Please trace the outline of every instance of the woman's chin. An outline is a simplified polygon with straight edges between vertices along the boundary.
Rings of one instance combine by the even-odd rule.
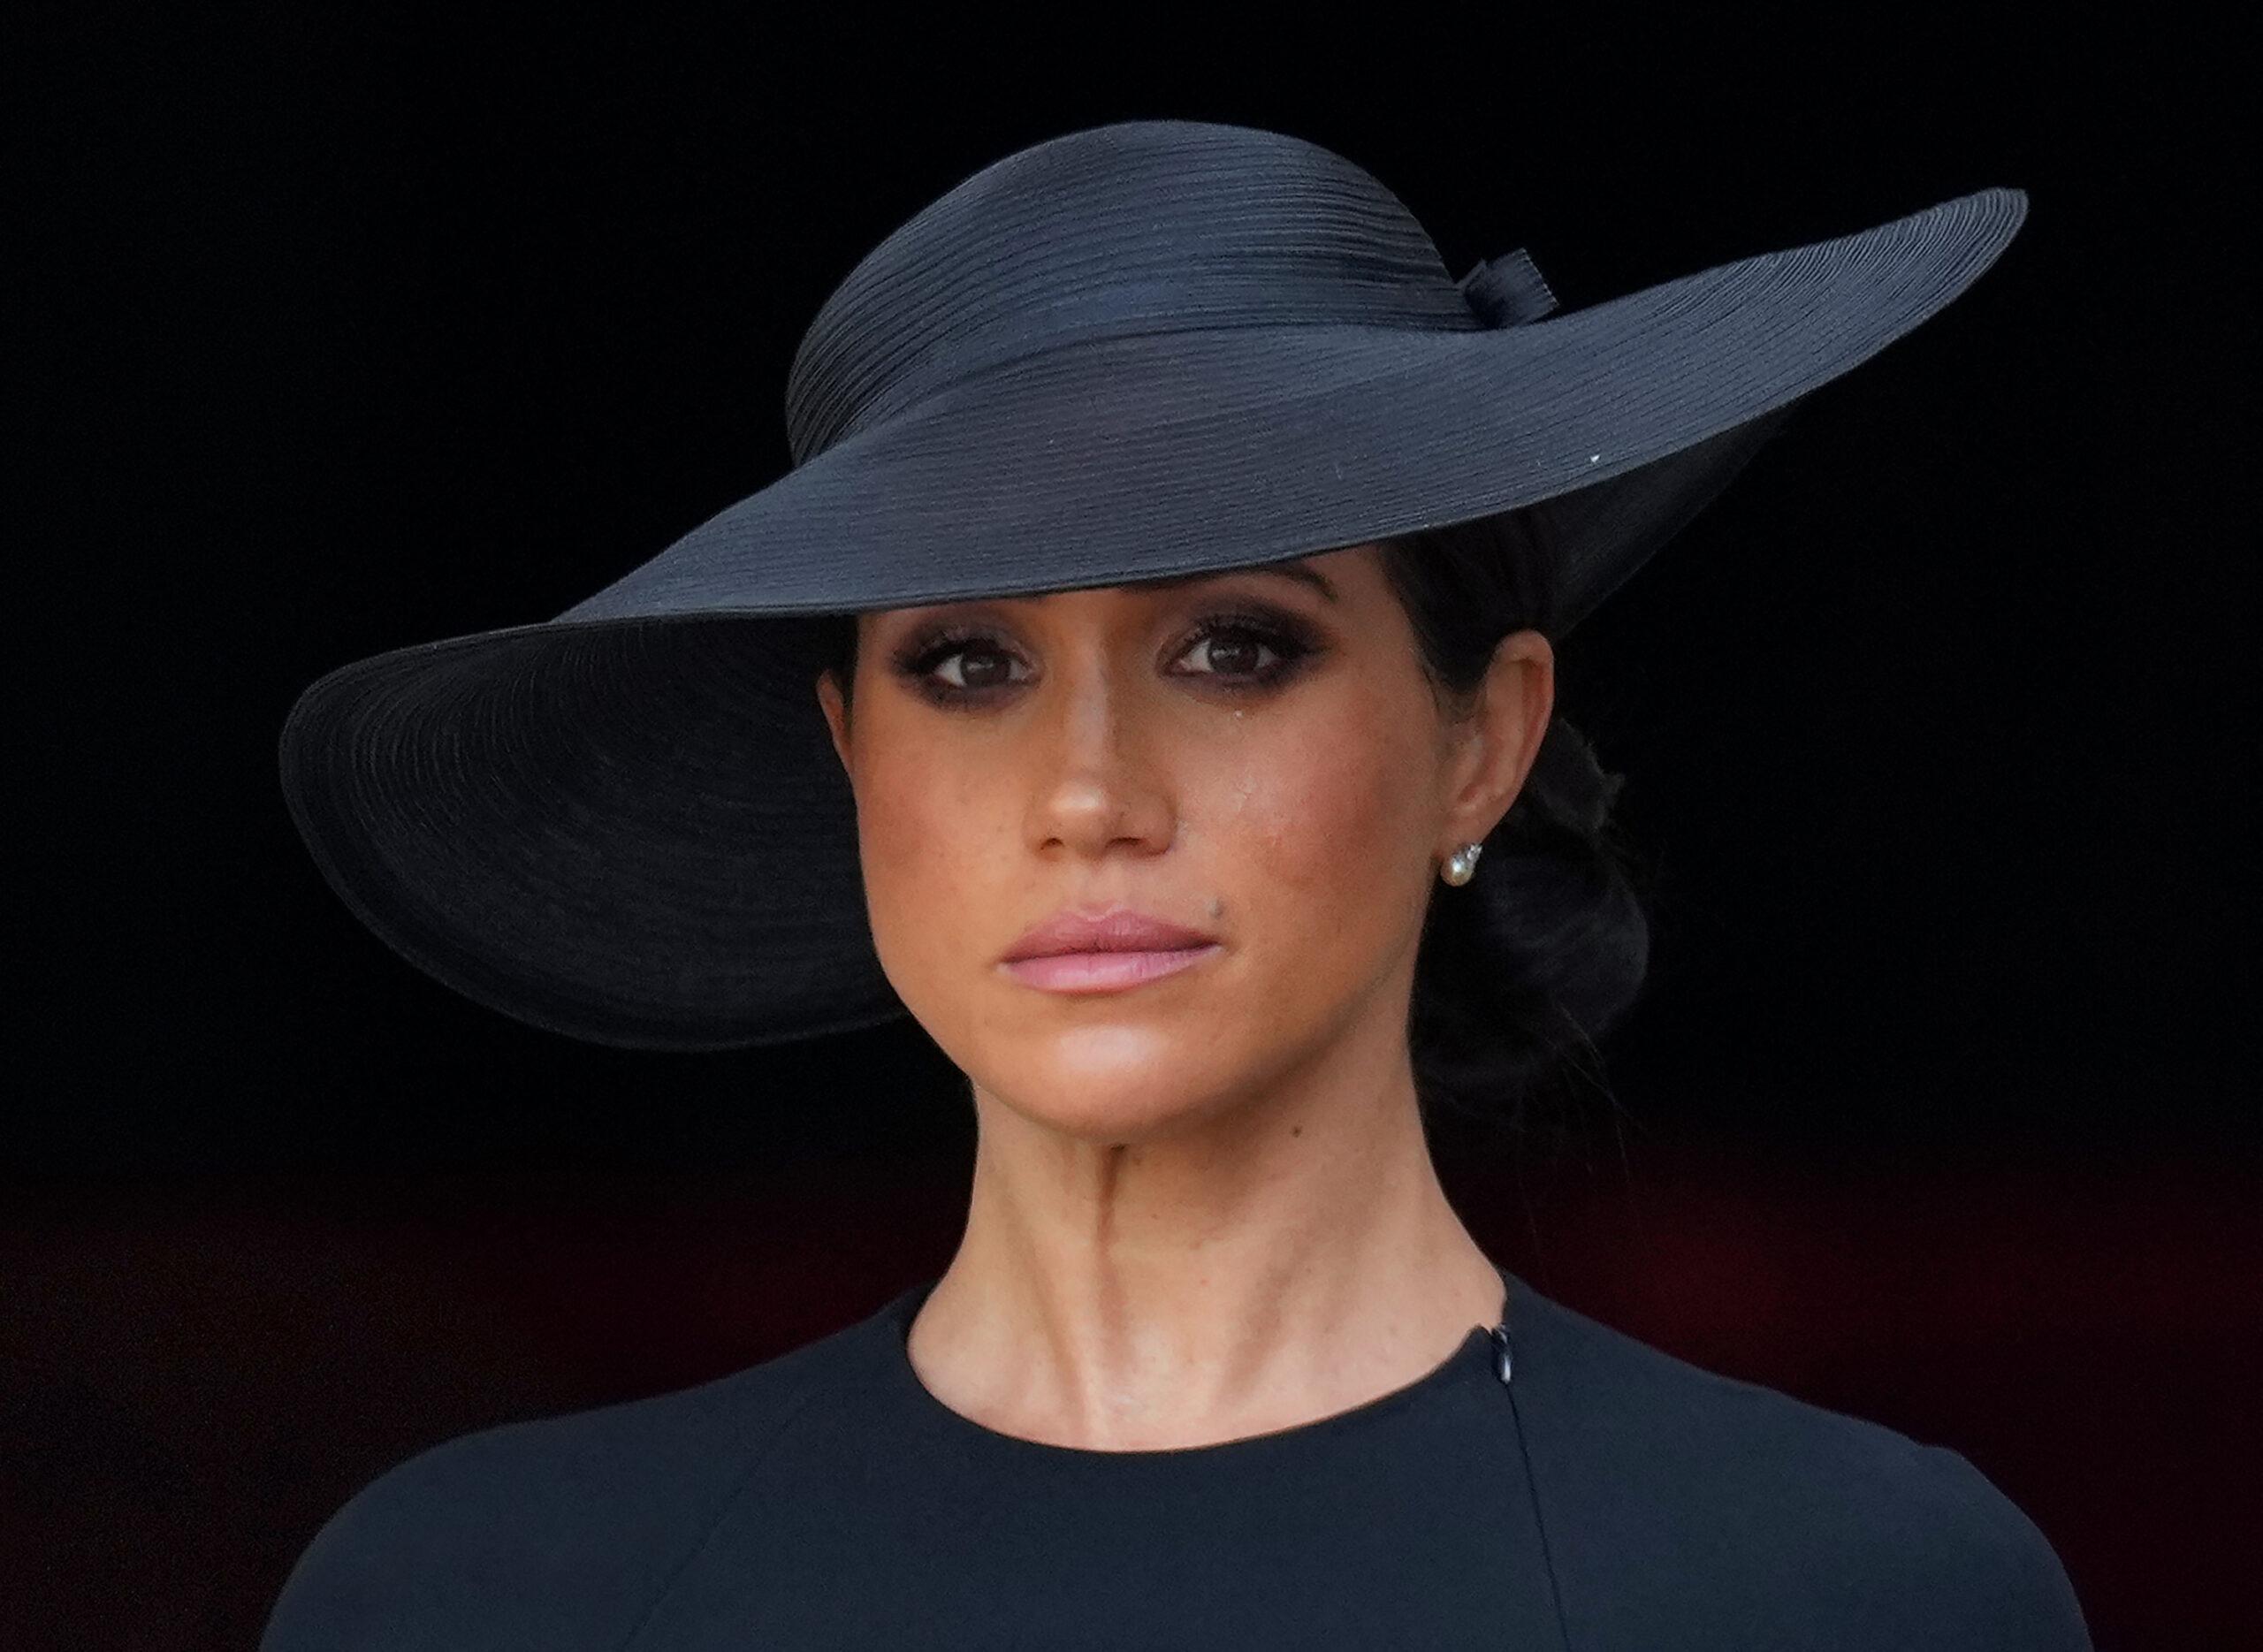
[[[1143,1058],[1131,1062],[1097,1059],[1089,1048],[1056,1061],[1038,1061],[1018,1067],[1013,1078],[988,1087],[992,1094],[1020,1116],[1048,1131],[1093,1145],[1124,1145],[1157,1138],[1203,1122],[1222,1106],[1215,1057],[1197,1060],[1188,1052],[1177,1060],[1148,1040]]]

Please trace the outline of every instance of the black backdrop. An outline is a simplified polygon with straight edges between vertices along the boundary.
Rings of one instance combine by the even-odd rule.
[[[2252,753],[2247,423],[2230,417],[2255,336],[2221,42],[1909,24],[1665,34],[1627,22],[1360,12],[1231,50],[1154,19],[1063,26],[1054,36],[911,38],[882,11],[809,22],[238,11],[226,19],[57,11],[20,29],[8,104],[11,570],[16,580],[17,1107],[1,1128],[0,1334],[11,1460],[0,1527],[11,1644],[244,1645],[312,1526],[362,1481],[416,1446],[484,1422],[688,1382],[831,1329],[949,1259],[971,1130],[951,1071],[916,1028],[739,1054],[678,1058],[578,1047],[460,1001],[386,952],[329,893],[294,837],[274,780],[274,737],[293,694],[331,666],[400,643],[550,616],[783,470],[782,377],[808,318],[857,256],[959,178],[1028,141],[1109,119],[1159,114],[1270,125],[1327,143],[1378,175],[1433,229],[1451,269],[1526,245],[1570,309],[1727,259],[1851,231],[1993,183],[2030,190],[2030,222],[1996,268],[1939,317],[1834,386],[1562,654],[1560,701],[1629,779],[1623,816],[1662,871],[1652,983],[1606,1048],[1612,1087],[1544,1144],[1446,1125],[1438,1152],[1474,1230],[1542,1287],[1681,1353],[1966,1450],[2054,1539],[2104,1645],[2165,1645],[2255,1622],[2229,1562],[2257,1458],[2248,1409],[2263,1273],[2249,1013]]]

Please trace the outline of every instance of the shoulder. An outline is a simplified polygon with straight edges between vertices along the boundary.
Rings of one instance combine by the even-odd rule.
[[[758,1473],[766,1449],[834,1379],[853,1327],[733,1374],[682,1390],[571,1413],[493,1426],[428,1447],[365,1484],[327,1519],[300,1556],[270,1612],[261,1652],[438,1652],[470,1646],[553,1651],[623,1645],[674,1572]]]
[[[1724,1645],[1990,1648],[1992,1652],[2086,1652],[2092,1643],[2063,1564],[2036,1523],[1962,1455],[1878,1424],[1688,1363],[1558,1304],[1546,1304],[1544,1333],[1555,1363],[1545,1400],[1555,1479],[1576,1528],[1567,1537],[1604,1612],[1631,1633],[1665,1629],[1695,1601],[1723,1624]]]
[[[1931,1572],[1942,1573],[1963,1612],[1963,1635],[1975,1646],[2037,1649],[2089,1648],[2092,1644],[2083,1613],[2060,1557],[2037,1524],[1963,1456],[1949,1448],[1920,1445],[1933,1487],[1933,1503],[1949,1511],[1947,1525],[1950,1541],[1924,1548]]]

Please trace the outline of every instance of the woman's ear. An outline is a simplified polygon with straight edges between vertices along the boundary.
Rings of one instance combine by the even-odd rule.
[[[1483,841],[1509,811],[1528,774],[1553,715],[1555,681],[1553,650],[1543,633],[1528,628],[1504,636],[1495,649],[1476,707],[1462,732],[1450,823],[1452,840],[1445,853],[1465,842]]]
[[[829,730],[835,752],[845,772],[853,773],[850,766],[848,708],[832,668],[828,666],[819,673],[816,681],[817,696]]]

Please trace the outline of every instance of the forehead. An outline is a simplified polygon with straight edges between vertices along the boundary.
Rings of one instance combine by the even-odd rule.
[[[1189,575],[1170,576],[1124,582],[1124,589],[1156,593],[1170,592],[1234,576],[1263,576],[1291,581],[1305,585],[1332,604],[1342,601],[1337,584],[1313,565],[1309,558],[1289,562],[1278,562]]]

